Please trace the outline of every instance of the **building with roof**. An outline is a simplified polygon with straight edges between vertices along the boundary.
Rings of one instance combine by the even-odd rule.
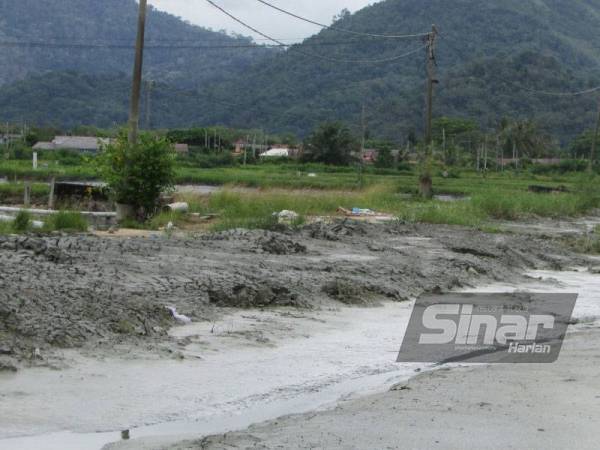
[[[83,153],[97,153],[100,149],[102,145],[107,145],[112,141],[107,138],[103,138],[79,136],[56,136],[54,140],[50,142],[39,142],[33,146],[33,150],[71,150]]]

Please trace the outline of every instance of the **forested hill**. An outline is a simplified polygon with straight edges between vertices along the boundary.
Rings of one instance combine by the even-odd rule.
[[[437,115],[448,114],[474,117],[490,128],[501,116],[528,116],[542,120],[546,128],[563,137],[574,135],[593,122],[595,106],[592,96],[565,98],[536,95],[526,89],[549,91],[566,91],[582,89],[600,81],[597,71],[600,61],[600,0],[493,0],[387,0],[342,18],[334,26],[355,31],[388,34],[428,32],[435,23],[440,32],[437,55],[439,77]],[[424,99],[425,51],[385,63],[346,63],[330,61],[322,58],[345,60],[394,58],[423,44],[419,38],[404,40],[359,37],[325,30],[266,65],[258,66],[235,81],[206,86],[207,92],[221,100],[239,104],[234,109],[224,104],[201,119],[234,124],[249,123],[267,123],[277,130],[304,132],[319,122],[328,119],[342,119],[359,127],[362,107],[365,103],[370,131],[401,140],[412,128],[421,129]]]
[[[600,0],[384,0],[354,14],[341,17],[334,25],[338,28],[381,34],[419,33],[429,31],[434,22],[440,32],[437,49],[438,84],[436,88],[436,115],[451,115],[475,118],[485,127],[493,128],[502,116],[537,118],[545,129],[566,141],[594,123],[595,96],[559,97],[536,94],[532,91],[574,91],[600,84]],[[187,77],[198,90],[194,95],[167,95],[168,87],[163,85],[163,99],[153,106],[154,126],[164,126],[179,121],[182,126],[192,123],[255,127],[306,134],[318,123],[328,120],[342,120],[359,129],[363,104],[370,134],[403,141],[411,130],[421,131],[423,122],[425,55],[421,38],[399,39],[368,37],[325,30],[284,53],[264,50],[244,51],[244,62],[256,57],[252,52],[262,52],[263,58],[253,64],[236,64],[226,79],[210,77],[212,67],[199,68],[200,54],[172,59],[172,51],[163,58],[149,54],[149,68],[170,74],[160,80],[167,84]],[[48,79],[35,78],[0,90],[0,102],[11,105],[10,113],[0,111],[0,119],[29,118],[35,109],[35,119],[57,124],[95,121],[104,126],[111,106],[120,110],[110,118],[125,116],[127,99],[107,98],[114,89],[100,93],[91,89],[65,89],[74,74],[59,73]],[[45,101],[36,102],[35,88],[46,95],[60,93],[62,109],[58,112]],[[154,12],[149,25],[149,42],[161,22],[170,23],[177,19]],[[129,22],[136,20],[133,0],[108,0],[96,8],[103,11],[106,5],[129,4]],[[218,51],[215,64],[232,64],[237,60],[226,51]],[[116,86],[114,79],[86,79],[83,85]],[[97,3],[83,0],[59,0],[55,3],[86,3],[91,17]],[[95,64],[82,55],[77,71]],[[131,27],[118,19],[113,27],[129,31],[132,39]],[[202,30],[176,22],[191,33],[207,33]],[[73,38],[84,32],[73,26],[68,31]],[[33,103],[23,104],[22,97],[28,92]],[[169,32],[169,39],[183,39],[183,35]],[[0,18],[0,30],[5,29],[6,17]],[[128,76],[124,75],[119,83],[126,85]],[[40,2],[28,0],[9,4]],[[38,19],[31,19],[33,30]],[[398,57],[413,50],[411,56]],[[75,109],[86,114],[71,114]],[[384,62],[370,62],[366,60],[388,60]]]
[[[75,70],[85,74],[115,74],[120,72],[131,73],[138,9],[136,0],[0,0],[0,56],[3,62],[0,66],[0,85],[22,79],[29,75],[36,75],[42,72]],[[160,82],[171,82],[179,86],[190,85],[214,78],[225,78],[231,71],[245,68],[252,62],[259,60],[272,50],[239,48],[250,43],[249,39],[241,37],[237,38],[191,25],[174,16],[151,8],[148,15],[146,60],[145,67],[148,76]],[[195,47],[219,47],[213,49]]]

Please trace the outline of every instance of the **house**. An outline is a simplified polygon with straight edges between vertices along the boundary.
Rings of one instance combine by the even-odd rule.
[[[97,153],[100,149],[102,145],[107,145],[110,143],[110,139],[93,137],[75,136],[58,136],[51,142],[39,142],[33,146],[33,150],[73,150],[82,153]]]
[[[374,149],[366,149],[362,151],[362,159],[363,163],[368,164],[373,164],[376,162],[378,155],[378,151]]]
[[[188,144],[176,143],[175,145],[174,143],[174,148],[177,154],[182,155],[188,155],[189,153],[189,146]]]
[[[261,154],[260,155],[261,158],[274,158],[289,157],[290,155],[290,150],[287,148],[273,148]]]
[[[13,142],[17,142],[23,140],[23,135],[19,134],[0,134],[0,145],[2,145],[9,144]]]

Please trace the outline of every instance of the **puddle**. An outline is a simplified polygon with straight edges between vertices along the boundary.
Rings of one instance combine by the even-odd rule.
[[[338,401],[387,389],[391,385],[412,377],[416,368],[428,369],[428,366],[394,363],[412,307],[412,303],[399,303],[377,308],[344,308],[339,311],[326,311],[304,317],[276,317],[295,332],[278,341],[276,346],[241,345],[231,337],[225,346],[220,339],[251,327],[267,327],[277,313],[254,311],[237,312],[228,318],[216,335],[210,324],[194,324],[172,330],[177,337],[194,336],[208,343],[199,354],[202,358],[180,361],[151,361],[83,360],[73,369],[58,371],[35,369],[12,375],[0,375],[0,450],[97,450],[121,437],[119,432],[95,432],[131,428],[131,438],[164,436],[171,439],[230,431],[283,415],[330,407]],[[575,310],[575,318],[600,317],[600,277],[583,271],[560,272],[536,271],[528,275],[537,278],[516,287],[507,282],[480,287],[476,292],[508,292],[516,289],[537,292],[576,292],[580,294]]]

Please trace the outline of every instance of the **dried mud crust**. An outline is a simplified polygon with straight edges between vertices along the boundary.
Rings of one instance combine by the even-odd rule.
[[[577,258],[549,241],[515,235],[490,234],[441,226],[375,225],[347,221],[330,224],[314,224],[299,230],[263,231],[234,230],[184,239],[151,238],[116,239],[86,235],[0,237],[0,370],[11,370],[15,361],[25,362],[36,357],[36,348],[47,353],[54,349],[101,345],[114,346],[124,343],[143,346],[168,341],[167,330],[175,323],[165,306],[172,306],[195,321],[209,320],[223,313],[223,307],[234,308],[276,307],[319,308],[344,304],[369,305],[385,300],[404,301],[426,291],[432,292],[498,280],[515,280],[526,268],[559,268],[573,263]]]

